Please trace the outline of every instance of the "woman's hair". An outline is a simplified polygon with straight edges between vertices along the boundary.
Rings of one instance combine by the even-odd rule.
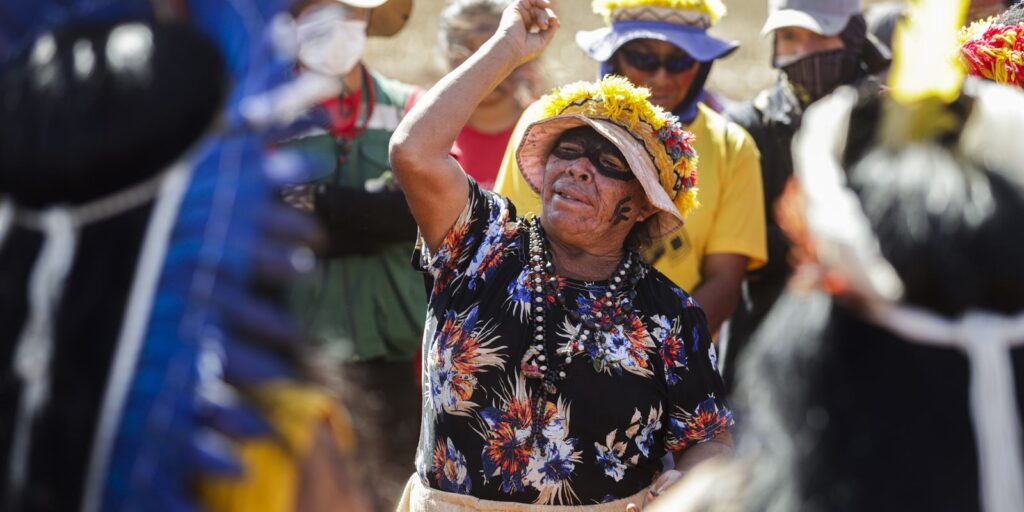
[[[1024,214],[1024,175],[1015,170],[989,168],[959,151],[953,136],[911,151],[872,146],[873,129],[882,113],[881,101],[871,98],[853,109],[845,160],[850,186],[859,197],[873,229],[877,235],[884,255],[893,265],[905,285],[907,302],[949,316],[956,316],[968,309],[975,308],[1014,313],[1024,308],[1024,267],[1018,263],[1024,258],[1024,238],[1014,235]],[[951,108],[962,124],[973,103],[973,98],[964,97]],[[1019,135],[991,133],[989,137],[992,149],[999,147],[998,138]]]

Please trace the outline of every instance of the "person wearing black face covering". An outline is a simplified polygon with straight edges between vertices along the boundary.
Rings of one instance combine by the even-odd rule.
[[[762,35],[773,37],[773,66],[780,71],[777,83],[748,102],[736,104],[726,111],[727,117],[747,130],[754,139],[761,154],[765,215],[767,221],[768,265],[747,274],[740,305],[723,330],[723,376],[728,388],[734,383],[737,359],[783,289],[792,269],[787,258],[789,242],[775,221],[773,213],[774,205],[793,173],[791,150],[792,137],[799,127],[803,112],[810,104],[826,96],[841,85],[850,84],[877,89],[878,85],[873,76],[887,69],[891,58],[888,48],[867,31],[860,0],[769,0],[769,16],[762,30]]]

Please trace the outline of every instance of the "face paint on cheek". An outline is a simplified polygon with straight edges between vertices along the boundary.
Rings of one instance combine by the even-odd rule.
[[[613,226],[621,223],[622,222],[628,222],[629,218],[628,214],[632,211],[632,207],[629,205],[632,198],[631,196],[624,198],[617,203],[610,221]]]

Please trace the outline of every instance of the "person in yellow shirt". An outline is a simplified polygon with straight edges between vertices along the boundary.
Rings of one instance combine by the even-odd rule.
[[[576,42],[589,56],[600,62],[600,74],[617,73],[651,90],[651,102],[673,112],[695,136],[694,147],[699,157],[699,207],[689,215],[683,228],[657,244],[646,256],[656,263],[656,268],[693,295],[705,312],[711,332],[716,332],[738,303],[744,274],[765,264],[767,257],[760,156],[752,138],[740,127],[724,118],[703,103],[704,85],[714,61],[733,52],[739,44],[714,38],[705,31],[725,13],[725,7],[719,0],[598,0],[594,5],[597,12],[604,15],[609,25],[598,30],[577,32]],[[507,148],[494,190],[510,198],[519,212],[540,214],[540,200],[521,176],[515,157],[516,149],[514,143]],[[533,106],[525,111],[510,140],[517,141],[540,114]]]

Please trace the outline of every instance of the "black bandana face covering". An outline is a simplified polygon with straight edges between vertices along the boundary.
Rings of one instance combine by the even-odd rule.
[[[779,68],[785,73],[787,79],[793,86],[801,102],[805,105],[812,103],[823,97],[840,85],[847,82],[848,57],[845,48],[811,54]]]
[[[868,41],[866,21],[862,15],[856,15],[851,17],[844,29],[838,34],[843,43],[842,48],[814,53],[793,61],[777,66],[785,75],[787,80],[793,87],[803,106],[807,106],[830,93],[840,85],[854,83],[866,73],[876,73],[888,66],[888,57],[875,54],[874,45]]]
[[[583,126],[566,131],[559,138],[551,154],[563,160],[571,161],[580,158],[585,158],[589,160],[597,172],[606,177],[626,182],[634,180],[635,176],[629,168],[624,157],[617,147],[588,126]]]

